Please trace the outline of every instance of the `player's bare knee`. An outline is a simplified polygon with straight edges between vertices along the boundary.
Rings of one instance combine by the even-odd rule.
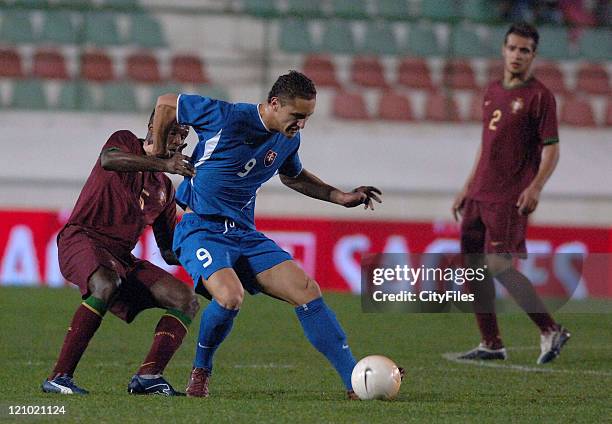
[[[301,303],[307,303],[322,296],[321,292],[320,287],[316,281],[310,277],[306,277],[306,283],[305,287],[303,291],[303,299]]]
[[[89,291],[91,295],[109,304],[110,300],[117,291],[122,282],[121,277],[114,271],[100,266],[91,276],[88,282]]]
[[[244,297],[244,291],[242,287],[224,291],[216,296],[215,295],[215,300],[224,308],[233,310],[238,309],[241,307]]]
[[[179,304],[179,309],[184,313],[191,318],[195,317],[196,314],[200,308],[200,305],[195,293],[190,293],[189,295],[184,297],[180,305]]]
[[[488,272],[493,276],[495,276],[502,273],[508,269],[513,267],[512,260],[512,256],[508,254],[490,254],[492,255],[487,255],[486,262]]]

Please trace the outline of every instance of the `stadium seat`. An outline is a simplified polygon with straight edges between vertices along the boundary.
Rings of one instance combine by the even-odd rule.
[[[482,42],[479,36],[473,28],[464,25],[455,27],[456,28],[449,33],[449,44],[448,42],[449,55],[456,57],[468,57],[472,58],[479,57],[488,57],[490,54],[489,50],[486,44]]]
[[[172,57],[171,62],[171,80],[184,83],[205,84],[211,83],[205,68],[204,63],[199,57],[194,55],[185,54],[183,55],[177,55]]]
[[[460,9],[458,6],[458,2],[454,0],[425,0],[420,2],[420,16],[428,19],[440,21],[456,21],[460,15]]]
[[[375,3],[377,7],[377,15],[387,20],[405,20],[411,17],[410,12],[406,0],[379,0]]]
[[[335,95],[333,101],[332,110],[333,116],[340,119],[361,120],[368,120],[370,119],[364,98],[360,93],[354,92],[338,91]]]
[[[167,43],[160,22],[151,15],[143,13],[131,14],[131,22],[128,42],[140,47],[151,48],[166,47]]]
[[[311,53],[317,50],[313,42],[308,25],[307,21],[300,19],[286,19],[281,21],[280,22],[279,45],[282,51],[293,53]]]
[[[24,73],[21,58],[19,54],[16,50],[10,49],[0,49],[0,77],[17,78],[23,77]]]
[[[133,113],[139,110],[134,89],[131,83],[125,82],[112,82],[106,84],[102,87],[103,92],[101,108],[106,111],[125,112],[129,112]]]
[[[448,87],[454,89],[459,89],[472,90],[477,88],[474,72],[469,62],[464,60],[453,60],[448,62],[444,65],[443,72],[443,84]]]
[[[102,6],[105,8],[109,8],[124,11],[134,12],[135,11],[142,10],[138,0],[103,0]]]
[[[536,63],[534,71],[534,76],[544,84],[549,89],[555,94],[566,94],[567,90],[562,73],[558,66],[553,62],[541,61]]]
[[[180,84],[172,83],[162,83],[160,84],[155,84],[150,86],[149,97],[149,103],[152,110],[156,103],[158,97],[165,94],[172,93],[179,94],[183,92],[183,88]]]
[[[332,8],[332,12],[335,17],[349,19],[357,19],[364,18],[368,17],[366,0],[332,0],[331,3]]]
[[[54,4],[55,6],[71,8],[72,9],[78,9],[83,11],[87,11],[94,7],[93,0],[56,0]]]
[[[90,12],[85,15],[84,27],[85,41],[95,46],[109,46],[123,44],[118,29],[115,14],[106,12]]]
[[[439,92],[433,92],[427,97],[425,108],[425,119],[431,121],[446,121],[459,122],[460,118],[457,104],[455,100],[452,96],[443,94]]]
[[[33,56],[32,75],[37,78],[50,79],[59,79],[64,80],[69,79],[65,58],[61,53],[56,50],[49,50],[45,49],[36,51]]]
[[[399,53],[396,39],[392,28],[388,23],[380,22],[371,22],[366,26],[366,30],[363,44],[359,50],[362,54],[381,55],[395,55]]]
[[[311,0],[307,1],[301,0],[288,0],[288,5],[287,14],[290,16],[313,17],[319,17],[323,15],[323,5],[322,0]]]
[[[335,66],[331,59],[327,56],[317,55],[311,55],[306,57],[303,66],[303,72],[316,83],[317,86],[326,87],[339,87],[340,85],[337,79]]]
[[[255,16],[262,17],[274,17],[278,15],[279,11],[277,7],[276,0],[243,0],[243,9],[245,13]]]
[[[379,99],[378,106],[378,118],[383,120],[398,121],[403,121],[407,122],[414,121],[414,117],[411,104],[409,98],[401,94],[390,90],[388,90],[383,92]]]
[[[592,107],[590,103],[587,99],[574,97],[567,97],[563,103],[561,109],[561,122],[568,125],[583,127],[592,127],[596,126]]]
[[[610,95],[610,90],[609,77],[604,67],[597,64],[584,64],[579,69],[577,73],[577,90],[590,94],[601,95]]]
[[[539,57],[543,58],[557,60],[566,59],[570,58],[568,33],[566,29],[562,27],[543,26],[538,29],[540,37],[537,49]]]
[[[501,80],[504,76],[504,64],[502,60],[493,60],[488,63],[487,68],[487,79],[488,83],[495,81]]]
[[[73,20],[73,13],[64,11],[50,11],[45,13],[43,23],[41,35],[41,40],[47,42],[65,44],[72,44],[77,42],[78,32]]]
[[[579,45],[580,53],[585,59],[595,61],[608,61],[612,60],[612,31],[608,28],[599,28],[597,29],[584,29],[579,38]]]
[[[509,29],[509,25],[500,25],[496,26],[489,27],[488,32],[488,36],[486,40],[489,52],[489,56],[494,57],[500,57],[502,52],[502,48],[507,30]]]
[[[472,21],[481,22],[491,22],[501,19],[496,8],[497,5],[489,0],[463,0],[461,3],[461,17]]]
[[[34,79],[28,80],[18,80],[13,82],[13,92],[8,106],[14,108],[36,110],[46,109],[48,105],[45,90],[42,81]]]
[[[14,5],[20,7],[31,9],[38,9],[45,8],[49,6],[49,4],[48,0],[15,0]],[[3,4],[1,3],[0,3],[1,6]]]
[[[126,72],[127,78],[136,81],[148,83],[157,83],[161,81],[161,77],[158,62],[156,57],[146,52],[141,52],[128,55],[126,59]]]
[[[400,61],[398,72],[398,83],[407,87],[419,89],[424,89],[429,90],[433,89],[433,86],[429,68],[425,60],[418,58],[405,58]]]
[[[30,17],[30,13],[22,10],[7,10],[3,16],[0,28],[0,39],[3,43],[7,42],[16,44],[21,43],[31,43],[36,41],[36,38],[34,34]]]
[[[351,75],[351,81],[356,84],[367,87],[376,87],[383,88],[388,86],[385,80],[384,67],[377,57],[364,57],[358,56],[353,58],[350,69]]]
[[[91,111],[97,109],[96,105],[89,86],[87,84],[80,81],[68,81],[61,86],[58,102],[56,107],[63,110],[86,111]]]
[[[407,32],[407,40],[405,44],[407,48],[407,54],[411,56],[425,57],[434,56],[442,56],[441,48],[432,26],[427,24],[416,24],[410,26]]]
[[[325,52],[344,54],[351,54],[356,51],[350,24],[348,21],[338,20],[329,20],[326,24],[323,32],[321,50]]]
[[[231,101],[228,91],[224,88],[220,86],[216,85],[208,85],[204,84],[206,85],[201,85],[197,88],[197,92],[202,95],[216,99],[227,101]]]
[[[112,61],[108,55],[101,51],[84,52],[80,59],[80,73],[81,77],[87,80],[98,81],[111,81],[115,79]]]

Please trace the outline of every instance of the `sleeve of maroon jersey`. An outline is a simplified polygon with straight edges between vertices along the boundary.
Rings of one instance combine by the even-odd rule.
[[[541,144],[545,145],[557,143],[559,141],[558,134],[558,128],[556,106],[556,102],[553,94],[548,90],[543,90],[538,97],[535,111],[538,127],[538,133]]]
[[[111,149],[118,149],[126,153],[141,154],[141,143],[135,135],[131,131],[125,130],[117,131],[111,135],[101,150],[103,151]]]
[[[172,249],[174,231],[176,224],[176,213],[175,192],[171,182],[168,178],[167,180],[168,184],[167,193],[169,193],[168,197],[168,201],[162,213],[157,217],[152,226],[157,245],[161,251]]]

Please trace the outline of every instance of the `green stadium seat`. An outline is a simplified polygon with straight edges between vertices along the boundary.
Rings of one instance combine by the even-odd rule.
[[[208,85],[204,84],[206,85],[201,85],[197,87],[197,92],[202,95],[205,96],[216,99],[227,101],[231,101],[229,94],[226,89],[220,86],[214,85]]]
[[[380,0],[376,2],[377,8],[377,15],[385,19],[390,20],[405,20],[411,17],[409,9],[406,0]]]
[[[509,28],[509,25],[500,25],[498,26],[489,27],[489,34],[487,38],[487,44],[490,56],[497,57],[501,56],[501,49],[503,45],[506,33]]]
[[[612,61],[612,31],[608,28],[600,28],[598,29],[585,29],[584,32],[580,35],[579,42],[580,54],[586,59],[594,61]]]
[[[466,19],[479,22],[491,22],[498,21],[500,18],[496,3],[489,0],[463,0],[461,3],[461,16]]]
[[[421,0],[420,7],[420,17],[438,21],[455,21],[460,15],[460,9],[456,0]]]
[[[151,112],[155,106],[158,97],[165,94],[172,93],[179,94],[183,92],[182,85],[174,83],[165,83],[161,84],[156,84],[151,86],[149,92],[149,101]]]
[[[309,30],[307,21],[300,19],[288,19],[280,21],[279,40],[279,45],[282,51],[293,53],[310,53],[316,51],[317,49],[314,44]]]
[[[94,7],[93,0],[58,0],[55,4],[58,6],[78,10],[84,11],[91,10],[92,7]]]
[[[386,54],[391,55],[395,55],[399,53],[399,51],[393,28],[388,23],[380,22],[371,22],[367,25],[364,40],[364,42],[360,50],[362,53],[382,55]]]
[[[338,18],[355,19],[359,19],[366,18],[370,15],[368,15],[366,0],[332,0],[331,4],[332,6],[332,12],[334,16]]]
[[[298,16],[299,17],[319,17],[323,15],[323,7],[322,0],[311,0],[307,1],[301,0],[289,0],[287,14],[292,17]]]
[[[414,24],[416,25],[411,25],[407,33],[406,52],[410,55],[419,57],[438,56],[442,56],[442,51],[432,26],[425,24]]]
[[[64,44],[72,44],[77,43],[78,31],[73,20],[73,13],[64,11],[51,11],[44,14],[44,17],[40,41]]]
[[[2,42],[15,43],[31,43],[37,40],[36,39],[33,30],[29,12],[18,10],[9,10],[4,13],[0,29],[0,39]]]
[[[132,12],[136,11],[140,11],[143,9],[140,4],[138,0],[103,0],[102,7],[111,9],[119,11],[128,11]]]
[[[92,111],[97,109],[97,107],[89,86],[83,82],[77,81],[71,81],[64,83],[61,87],[58,101],[56,108],[64,110],[85,111]]]
[[[127,112],[136,112],[139,110],[134,89],[131,83],[123,82],[119,82],[115,83],[108,83],[102,86],[103,94],[101,108],[106,111]]]
[[[568,59],[570,56],[569,48],[568,33],[565,28],[549,26],[544,26],[537,29],[540,36],[538,47],[538,55],[543,58],[559,60],[562,59]]]
[[[166,47],[167,43],[160,22],[151,15],[142,13],[131,15],[131,21],[129,42],[141,47],[151,48],[162,47]]]
[[[49,1],[47,0],[15,0],[14,5],[20,7],[22,7],[32,9],[43,9],[48,7],[49,5]]]
[[[261,17],[274,17],[279,15],[279,11],[277,7],[276,0],[243,0],[244,12],[251,15]]]
[[[457,57],[488,57],[490,54],[488,46],[482,41],[476,31],[467,26],[457,26],[452,28],[449,37],[449,43],[448,47],[450,55]]]
[[[118,29],[115,14],[107,12],[91,12],[85,15],[84,27],[85,41],[98,46],[103,46],[120,45],[122,42]]]
[[[11,99],[9,103],[9,107],[21,109],[40,110],[45,109],[48,107],[46,95],[43,82],[41,80],[33,79],[28,80],[18,80],[13,82],[13,90]]]
[[[340,20],[332,20],[327,22],[326,23],[322,39],[321,50],[325,52],[350,54],[354,53],[356,49],[350,24],[348,21]]]

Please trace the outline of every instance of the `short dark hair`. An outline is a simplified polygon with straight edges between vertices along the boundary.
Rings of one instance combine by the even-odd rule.
[[[279,76],[275,83],[273,85],[268,95],[268,102],[270,102],[273,97],[278,97],[281,101],[281,105],[286,100],[291,100],[297,98],[309,100],[316,98],[316,89],[313,81],[303,74],[294,70],[290,70],[289,73]]]
[[[507,42],[508,36],[511,34],[516,34],[522,37],[532,39],[534,46],[534,51],[536,50],[538,45],[539,39],[539,33],[535,27],[527,23],[516,23],[511,25],[511,26],[506,33],[504,40],[504,46]]]

